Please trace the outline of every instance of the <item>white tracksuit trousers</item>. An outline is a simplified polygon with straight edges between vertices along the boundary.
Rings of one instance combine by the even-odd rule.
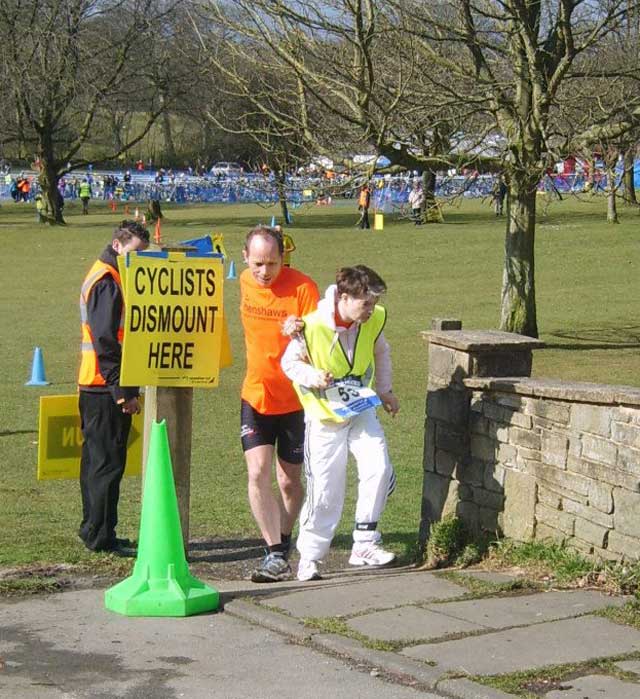
[[[321,560],[329,549],[336,529],[341,517],[345,495],[348,453],[352,453],[357,463],[358,481],[358,491],[355,520],[357,525],[374,525],[379,519],[384,509],[388,496],[395,486],[395,475],[389,457],[383,430],[377,418],[375,409],[370,409],[342,423],[314,420],[306,421],[305,449],[306,498],[301,512],[297,548],[302,558],[313,560]],[[356,528],[353,533],[354,542],[377,541],[381,538],[376,529],[364,530]]]

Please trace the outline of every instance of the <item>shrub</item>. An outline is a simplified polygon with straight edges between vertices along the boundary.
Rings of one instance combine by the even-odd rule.
[[[425,559],[425,567],[430,568],[442,567],[451,564],[463,550],[468,540],[468,533],[465,526],[461,520],[453,515],[449,515],[431,526],[429,539],[427,545]]]

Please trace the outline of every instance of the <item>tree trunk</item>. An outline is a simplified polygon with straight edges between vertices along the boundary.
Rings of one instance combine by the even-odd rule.
[[[209,123],[206,119],[198,121],[200,146],[199,151],[194,152],[193,156],[194,160],[199,152],[206,164],[211,165],[216,158],[214,156],[214,133]]]
[[[113,147],[115,152],[120,152],[122,149],[125,141],[123,136],[125,121],[125,117],[114,109],[110,114],[111,138]]]
[[[628,148],[624,154],[624,171],[623,175],[624,191],[623,195],[625,204],[635,206],[637,206],[638,203],[636,195],[634,179],[634,165],[635,155],[634,148]]]
[[[530,178],[513,176],[509,186],[509,195],[507,203],[507,222],[501,306],[501,330],[517,333],[538,338],[536,312],[534,262],[535,220],[536,206],[536,182]]]
[[[588,165],[588,169],[587,180],[588,190],[591,194],[595,194],[596,184],[596,174],[595,159],[592,158],[587,161]]]
[[[161,117],[161,123],[164,139],[164,148],[165,162],[174,167],[177,163],[175,146],[173,138],[172,128],[169,114],[165,112]]]
[[[607,223],[615,224],[619,223],[617,212],[616,193],[615,171],[614,171],[613,167],[608,167],[606,173],[607,171]]]
[[[46,137],[42,139],[46,142],[41,145],[41,154],[40,152],[41,167],[39,181],[49,214],[48,221],[51,225],[65,225],[65,221],[63,217],[63,213],[60,203],[61,198],[58,191],[58,183],[57,164],[53,156],[53,148],[47,148],[47,141]]]
[[[286,195],[286,174],[284,171],[280,171],[277,175],[277,192],[283,218],[285,225],[290,225],[290,220]]]
[[[424,196],[424,200],[425,214],[424,219],[426,223],[439,223],[443,222],[443,218],[435,197],[436,183],[436,173],[431,170],[424,170],[422,174],[422,185]]]

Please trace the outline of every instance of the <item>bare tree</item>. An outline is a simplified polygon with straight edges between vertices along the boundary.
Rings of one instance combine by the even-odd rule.
[[[134,91],[138,125],[114,148],[111,144],[93,153],[92,158],[108,159],[116,157],[143,138],[162,111],[155,86],[145,79],[144,68],[147,63],[160,60],[154,40],[155,32],[170,12],[172,6],[149,0],[0,0],[0,73],[2,77],[0,96],[6,110],[2,125],[5,143],[17,143],[35,153],[41,164],[39,180],[54,223],[64,223],[57,192],[57,180],[69,170],[89,163],[85,147],[93,141],[101,111]]]
[[[387,156],[395,166],[412,169],[438,169],[476,160],[482,167],[502,165],[509,190],[509,208],[505,244],[505,258],[501,299],[501,328],[534,336],[538,335],[535,296],[535,233],[536,189],[553,153],[553,118],[560,89],[568,79],[589,80],[587,71],[574,72],[578,57],[598,51],[599,44],[623,28],[635,1],[623,0],[444,0],[428,4],[409,0],[330,0],[322,5],[306,0],[212,0],[213,18],[226,29],[229,43],[250,41],[261,53],[300,81],[298,118],[305,141],[318,152],[335,152],[336,143],[364,144]],[[305,117],[313,107],[335,116],[342,133],[332,139],[326,128],[318,132]],[[494,158],[482,146],[488,141],[502,144],[502,158]],[[236,72],[238,85],[244,77]]]
[[[261,49],[261,45],[248,38],[238,41],[223,41],[217,31],[205,33],[198,28],[198,22],[193,23],[205,57],[203,74],[209,100],[204,112],[210,121],[217,129],[238,139],[251,139],[255,145],[254,165],[270,171],[285,223],[290,221],[287,198],[287,175],[311,159],[315,153],[307,149],[308,143],[302,124],[306,122],[310,131],[318,133],[319,123],[309,126],[310,114],[308,109],[301,110],[300,92],[304,89],[295,75],[272,63]]]
[[[629,203],[636,199],[633,183],[633,160],[640,132],[640,97],[638,71],[640,56],[637,47],[629,46],[629,24],[633,17],[625,16],[617,31],[611,31],[597,47],[577,58],[572,74],[568,76],[558,94],[552,128],[547,140],[558,154],[581,153],[588,164],[591,192],[595,194],[599,189],[596,185],[596,158],[602,161],[606,179],[607,223],[618,223],[617,200],[623,196]]]
[[[462,118],[463,110],[456,110],[450,105],[437,113],[430,108],[430,99],[421,99],[426,90],[422,67],[416,63],[415,51],[398,23],[397,13],[389,4],[373,0],[329,0],[320,6],[312,0],[230,0],[226,2],[211,0],[209,20],[196,19],[204,28],[222,27],[219,38],[221,48],[213,57],[228,80],[257,113],[268,114],[271,121],[286,130],[295,130],[298,143],[316,155],[325,155],[335,160],[344,155],[344,164],[349,164],[349,156],[362,151],[386,156],[391,163],[388,170],[435,170],[449,165],[450,137],[459,130],[454,117]],[[263,74],[263,67],[286,77],[294,84],[287,113],[274,112],[263,90],[254,91],[246,73]],[[416,98],[416,87],[422,85],[420,99]],[[229,60],[229,56],[242,56],[242,60]]]
[[[504,168],[509,190],[509,214],[507,222],[501,308],[501,328],[536,337],[538,333],[535,297],[535,223],[537,186],[553,152],[552,131],[554,111],[561,86],[570,78],[580,56],[597,50],[600,43],[623,26],[629,6],[629,1],[592,2],[585,0],[457,0],[433,4],[399,3],[406,16],[406,31],[414,36],[425,56],[457,78],[439,86],[449,101],[475,105],[485,116],[490,129],[504,138]],[[580,77],[585,80],[590,77],[582,69]]]

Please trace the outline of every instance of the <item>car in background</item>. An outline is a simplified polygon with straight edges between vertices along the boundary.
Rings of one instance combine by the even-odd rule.
[[[211,175],[218,176],[223,176],[227,177],[232,176],[238,176],[243,174],[243,167],[238,163],[234,162],[220,161],[221,162],[214,163],[210,170]]]

